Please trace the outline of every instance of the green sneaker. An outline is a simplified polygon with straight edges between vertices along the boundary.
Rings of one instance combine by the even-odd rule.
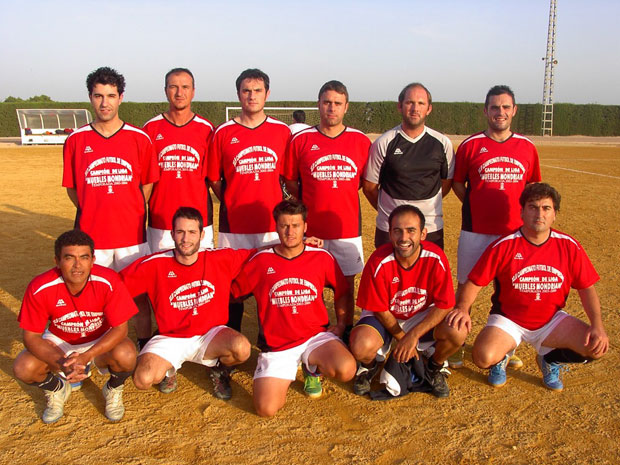
[[[308,372],[304,364],[302,364],[303,373],[304,377],[304,391],[308,397],[313,398],[319,398],[322,394],[322,387],[320,377],[318,374]]]

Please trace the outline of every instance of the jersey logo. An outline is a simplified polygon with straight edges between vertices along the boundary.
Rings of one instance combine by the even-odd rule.
[[[84,150],[84,153],[92,153],[93,151],[91,147],[90,146],[86,146]]]
[[[482,147],[479,152],[479,154],[483,153],[487,153],[489,151],[485,148],[487,147]]]
[[[172,271],[171,270],[168,274],[168,278],[175,278],[178,276]]]
[[[163,140],[164,138],[160,133],[156,136],[155,140]]]
[[[62,298],[59,298],[56,304],[56,307],[66,306],[66,304]]]
[[[398,277],[394,277],[392,281],[392,284],[399,283],[400,281]]]
[[[230,142],[230,144],[234,144],[239,143],[239,140],[235,137],[233,137]]]
[[[520,252],[516,252],[518,253],[514,256],[514,260],[523,260],[523,257],[521,253]]]
[[[401,149],[400,148],[396,148],[395,152],[394,150],[394,155],[402,155],[403,153]]]
[[[319,146],[317,144],[313,144],[312,148],[311,146],[311,151],[315,151],[320,150]]]
[[[275,274],[275,270],[270,266],[267,270],[266,274]]]

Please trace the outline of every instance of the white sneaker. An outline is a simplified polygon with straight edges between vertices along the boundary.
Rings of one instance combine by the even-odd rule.
[[[50,391],[46,390],[44,391],[47,398],[47,406],[42,415],[42,421],[47,424],[53,423],[59,420],[64,414],[64,405],[71,393],[72,388],[70,383],[61,380],[63,385],[58,391]]]
[[[107,382],[103,385],[102,391],[105,401],[105,416],[111,421],[119,421],[124,417],[125,410],[122,397],[124,385],[114,388],[109,387]]]

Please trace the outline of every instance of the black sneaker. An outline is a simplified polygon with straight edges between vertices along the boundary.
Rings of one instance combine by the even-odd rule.
[[[225,400],[231,399],[232,395],[232,390],[230,384],[230,374],[231,370],[229,367],[225,366],[218,362],[216,366],[210,368],[209,373],[210,378],[213,384],[214,394],[218,399]]]
[[[450,393],[449,387],[446,380],[446,375],[441,371],[443,367],[436,368],[438,369],[433,369],[430,367],[430,363],[427,362],[426,366],[427,378],[433,388],[431,392],[435,397],[442,398],[448,397]]]
[[[370,368],[366,368],[360,363],[358,363],[358,367],[354,381],[353,389],[355,394],[362,396],[370,392],[371,385],[371,381],[378,371],[379,367],[379,363],[375,360],[374,365]]]

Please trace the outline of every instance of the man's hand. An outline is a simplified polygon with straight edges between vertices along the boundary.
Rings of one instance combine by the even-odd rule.
[[[342,336],[345,330],[346,325],[343,322],[342,324],[330,325],[327,330],[327,331],[332,333],[336,335],[338,338],[342,338]]]
[[[467,333],[471,332],[471,318],[468,311],[456,308],[449,312],[445,319],[446,322],[449,326],[459,330],[466,327]]]
[[[400,363],[404,363],[408,361],[412,358],[419,359],[419,355],[417,351],[417,346],[419,339],[414,333],[413,331],[409,331],[405,336],[400,339],[393,350],[391,355],[396,361]]]
[[[319,248],[323,248],[324,242],[322,239],[312,236],[304,238],[304,244],[307,245]]]
[[[608,350],[609,344],[609,340],[607,335],[603,327],[590,326],[586,333],[585,345],[592,354],[597,357],[603,356]]]
[[[74,352],[67,356],[62,364],[61,363],[62,370],[69,382],[77,382],[86,379],[88,375],[87,367],[91,360],[88,354]]]

